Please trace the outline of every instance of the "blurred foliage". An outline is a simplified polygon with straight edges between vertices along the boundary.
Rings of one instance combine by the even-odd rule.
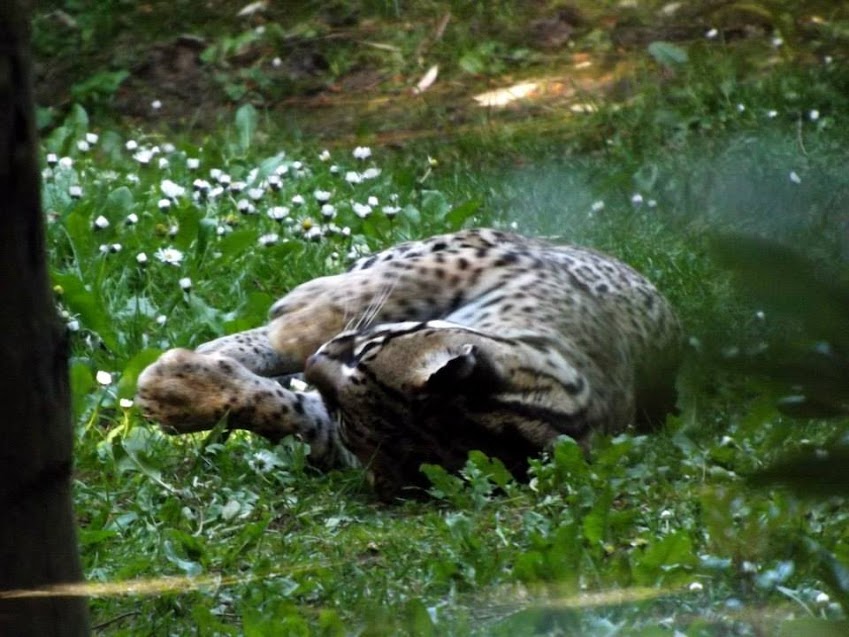
[[[781,383],[788,393],[779,400],[779,408],[788,415],[816,418],[849,415],[849,280],[846,273],[821,265],[791,249],[771,241],[741,236],[722,236],[713,243],[714,252],[722,263],[732,271],[736,284],[745,298],[759,309],[770,321],[777,320],[782,328],[767,335],[763,341],[751,344],[741,351],[728,352],[726,359],[741,371],[763,375]]]

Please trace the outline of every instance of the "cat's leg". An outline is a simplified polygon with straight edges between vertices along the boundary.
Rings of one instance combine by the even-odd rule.
[[[227,428],[248,430],[275,442],[288,435],[295,435],[309,445],[311,462],[324,467],[352,465],[356,462],[340,440],[337,422],[332,418],[318,393],[292,391],[285,388],[274,379],[258,375],[239,361],[217,351],[195,352],[183,349],[171,349],[143,371],[138,380],[137,404],[146,416],[159,422],[166,433],[177,434],[208,430],[226,418]]]

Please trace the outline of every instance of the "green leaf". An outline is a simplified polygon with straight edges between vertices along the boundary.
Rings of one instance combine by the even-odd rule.
[[[258,126],[258,114],[256,108],[250,104],[243,104],[237,111],[235,115],[235,125],[238,135],[238,143],[241,149],[245,151],[249,149]]]
[[[76,275],[55,273],[52,278],[55,285],[61,286],[63,292],[60,298],[72,313],[79,315],[82,324],[88,329],[96,333],[107,347],[113,351],[118,348],[118,340],[109,317],[104,310],[104,305],[95,294],[87,290],[82,281]]]
[[[255,246],[258,238],[257,230],[247,229],[235,231],[222,237],[218,244],[218,247],[222,255],[226,257],[234,257],[244,252],[249,248]]]
[[[428,222],[441,222],[452,208],[446,197],[441,191],[426,190],[421,193],[422,200],[421,205],[422,213]]]
[[[140,351],[133,356],[125,365],[117,386],[118,396],[124,398],[130,398],[135,394],[137,379],[140,374],[146,367],[152,363],[162,354],[162,350],[153,348],[148,348]]]
[[[183,251],[187,251],[195,240],[198,239],[201,229],[201,212],[193,206],[179,211],[179,225],[177,234],[174,240],[174,246]]]
[[[652,544],[641,554],[636,554],[634,559],[635,563],[633,571],[636,583],[646,585],[654,585],[658,583],[658,579],[678,570],[687,570],[698,562],[694,553],[692,541],[688,533],[684,531],[680,531],[665,537],[659,541]]]
[[[598,498],[591,511],[583,518],[582,527],[584,536],[590,545],[598,545],[604,540],[607,534],[608,518],[613,499],[612,489],[606,487],[603,492]]]
[[[406,627],[411,635],[426,637],[437,634],[436,628],[424,603],[418,598],[413,598],[408,601],[404,608],[404,614]]]
[[[445,215],[445,221],[448,225],[449,229],[453,230],[457,230],[461,228],[463,224],[479,210],[482,203],[478,200],[470,200],[448,211]]]
[[[73,131],[73,138],[78,139],[83,138],[89,129],[89,118],[85,109],[79,104],[74,104],[65,121],[66,126]]]
[[[76,209],[65,218],[65,228],[71,241],[74,250],[78,259],[82,260],[94,251],[94,234],[90,217],[82,210]],[[57,195],[57,199],[64,197],[65,195]]]
[[[203,569],[201,565],[195,561],[181,557],[178,553],[173,541],[167,540],[163,542],[163,552],[167,560],[176,566],[185,573],[190,576],[196,576],[202,573]]]
[[[132,192],[126,186],[122,186],[110,192],[106,199],[106,207],[110,212],[119,213],[125,215],[129,214],[132,210],[134,206],[134,200]]]
[[[96,386],[95,380],[88,363],[80,361],[73,361],[69,368],[69,375],[73,412],[78,419],[84,408],[86,399],[89,394]]]
[[[687,51],[676,45],[669,42],[661,41],[656,41],[649,44],[648,49],[649,54],[659,63],[664,66],[669,68],[686,63],[688,59]]]
[[[573,438],[566,436],[562,436],[557,442],[554,447],[553,454],[553,462],[555,466],[558,477],[562,483],[580,484],[584,482],[589,471],[586,459],[583,451],[578,444]]]

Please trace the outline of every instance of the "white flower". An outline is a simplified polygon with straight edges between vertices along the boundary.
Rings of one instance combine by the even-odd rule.
[[[819,605],[824,605],[829,603],[830,599],[829,595],[824,592],[819,592],[815,598],[815,602]]]
[[[780,36],[774,36],[771,41],[773,46],[777,48],[782,46],[784,42],[783,38]]]
[[[274,206],[267,211],[267,216],[273,220],[279,221],[285,218],[289,215],[290,211],[289,207],[281,206]]]
[[[397,206],[383,206],[382,211],[387,217],[392,218],[400,212],[401,208]]]
[[[230,175],[226,173],[221,172],[213,177],[223,186],[226,186],[230,184],[232,179]]]
[[[122,244],[118,243],[112,243],[108,248],[109,252],[113,253],[117,253],[121,251],[123,248]]]
[[[794,171],[789,172],[789,178],[792,182],[796,184],[800,184],[802,180],[801,181],[801,177]]]
[[[149,163],[153,156],[153,152],[149,149],[143,148],[137,151],[133,156],[133,160],[134,159],[141,164],[145,165]]]
[[[112,375],[108,372],[99,369],[95,376],[97,383],[103,386],[107,386],[112,384]]]
[[[189,291],[192,286],[192,280],[188,277],[180,278],[178,282],[181,289],[185,291]]]
[[[119,399],[119,406],[124,409],[128,409],[132,407],[134,403],[131,399],[124,398],[120,398],[122,399]]]
[[[833,56],[829,55],[825,55],[823,59],[823,61],[826,65],[830,65],[833,61]]]
[[[280,57],[274,57],[271,62],[272,67],[277,68],[278,68],[282,65],[282,61]]]
[[[160,110],[162,107],[162,102],[157,99],[152,101],[150,105],[153,110]]]
[[[140,179],[139,176],[133,173],[130,173],[126,175],[126,181],[131,184],[136,184],[140,183]]]
[[[250,188],[248,191],[248,196],[255,201],[261,199],[264,194],[264,190],[261,188]]]
[[[305,200],[303,196],[299,194],[295,194],[291,199],[291,203],[294,205],[298,205],[299,206],[304,204]]]
[[[324,236],[324,232],[322,230],[319,226],[314,226],[307,229],[304,233],[304,238],[308,240],[319,240]]]
[[[85,140],[79,140],[76,144],[77,149],[81,152],[86,152],[90,150],[90,144]]]
[[[362,160],[369,158],[372,154],[371,148],[364,146],[359,146],[354,149],[352,153],[354,158]]]
[[[332,192],[316,189],[313,194],[316,200],[320,203],[324,203],[328,201],[331,197]]]
[[[221,169],[217,168],[211,168],[209,172],[210,177],[217,180],[223,172]]]
[[[765,320],[765,314],[763,310],[759,310],[755,312],[755,316],[757,319],[762,321]]]
[[[154,256],[160,261],[167,264],[177,266],[182,262],[184,255],[181,251],[171,247],[159,248],[155,253]]]
[[[126,151],[127,150],[132,152],[138,148],[138,144],[135,140],[129,139],[125,144]]]
[[[166,210],[170,208],[171,206],[171,200],[166,198],[163,198],[158,201],[157,205],[160,210]]]
[[[372,207],[368,205],[355,202],[351,205],[353,210],[359,217],[364,219],[370,215],[372,211]]]
[[[167,322],[167,317],[164,315],[158,315],[155,320],[155,322],[159,325],[163,325]]]
[[[365,170],[361,175],[361,179],[366,180],[373,179],[377,177],[381,174],[381,169],[374,167],[370,167]]]
[[[136,255],[136,259],[137,263],[141,265],[145,265],[148,261],[148,257],[147,257],[146,253],[142,252]]]
[[[281,179],[279,175],[275,174],[270,174],[266,179],[268,186],[274,190],[279,190],[281,186]]]
[[[300,160],[296,160],[292,162],[292,167],[297,171],[301,170],[303,168],[303,164]]]
[[[192,186],[195,191],[209,191],[211,188],[211,184],[207,181],[201,178],[197,178],[192,182]]]
[[[657,201],[654,199],[650,199],[646,201],[648,208],[655,208],[657,205]]]
[[[79,331],[80,327],[80,324],[78,320],[74,319],[71,320],[66,324],[67,329],[71,332],[75,332]]]
[[[778,111],[774,109],[771,109],[766,112],[766,116],[771,119],[777,117],[778,113]]]
[[[48,153],[46,157],[46,162],[47,160],[48,165],[55,165],[58,161],[58,156],[54,153]]]
[[[246,182],[242,181],[234,181],[229,185],[229,189],[233,192],[238,193],[243,191],[247,186]]]
[[[246,199],[241,199],[237,201],[236,206],[239,212],[243,214],[251,214],[255,213],[255,206],[250,202]]]
[[[324,162],[329,161],[329,160],[331,156],[329,150],[325,149],[323,150],[322,150],[318,157],[320,161]]]
[[[334,164],[330,166],[329,171],[331,174],[335,174],[339,173],[340,170],[339,166]]]
[[[125,219],[125,224],[130,225],[135,225],[139,220],[138,216],[134,213],[130,213]]]
[[[64,169],[68,169],[72,168],[73,164],[73,159],[66,156],[59,159],[58,163],[59,167]]]
[[[713,39],[717,37],[719,33],[717,28],[711,28],[705,33],[705,37],[709,39]]]
[[[100,137],[96,134],[90,132],[85,134],[86,141],[90,144],[96,144],[99,138]]]
[[[636,193],[631,197],[631,201],[633,205],[638,206],[642,204],[643,202],[643,197],[640,193]]]
[[[195,170],[199,168],[200,162],[199,158],[186,158],[186,165],[189,170]]]
[[[282,465],[282,463],[278,456],[269,450],[260,450],[254,454],[252,458],[248,461],[248,465],[255,471],[258,473],[264,473]]]
[[[345,175],[345,181],[352,184],[358,184],[362,182],[363,178],[361,174],[357,172],[353,171],[348,171]]]
[[[661,520],[667,520],[673,517],[673,515],[674,515],[672,511],[667,509],[665,509],[660,512],[659,516]]]
[[[289,173],[289,166],[284,164],[279,164],[275,170],[275,174],[282,177]]]
[[[101,215],[94,220],[94,225],[96,229],[103,229],[108,228],[110,224],[107,218]]]
[[[327,219],[331,219],[335,216],[337,211],[335,206],[328,203],[324,203],[321,208],[321,215]]]
[[[367,202],[370,206],[375,207],[380,204],[377,198],[377,197],[372,195],[368,197]]]
[[[809,119],[812,121],[816,121],[819,119],[820,115],[819,111],[817,109],[813,109],[809,111]]]
[[[594,202],[593,202],[591,206],[591,211],[594,212],[598,212],[602,211],[605,207],[605,202],[602,200],[598,200]]]
[[[690,584],[688,588],[692,592],[699,592],[703,591],[703,585],[701,582],[695,581]]]
[[[266,246],[275,244],[279,239],[279,235],[275,233],[268,233],[270,234],[261,235],[258,240],[261,246]]]
[[[220,196],[224,193],[224,189],[220,186],[216,186],[209,190],[207,195],[209,199],[214,199]]]
[[[160,169],[164,169],[168,167],[169,165],[169,161],[166,157],[162,157],[158,159],[158,166]]]
[[[738,103],[736,106],[738,112],[745,112],[746,108],[746,106],[742,103]]]
[[[169,142],[165,142],[164,144],[163,142],[162,148],[163,152],[167,153],[171,153],[175,152],[176,148],[173,144]]]
[[[79,199],[78,198],[82,197],[83,193],[81,186],[77,185],[71,185],[68,190],[68,194],[73,198]]]
[[[178,234],[179,230],[179,225],[175,223],[170,226],[168,230],[168,234],[170,237],[174,237]]]
[[[168,179],[161,181],[160,188],[165,196],[173,199],[184,195],[186,191],[184,187]]]

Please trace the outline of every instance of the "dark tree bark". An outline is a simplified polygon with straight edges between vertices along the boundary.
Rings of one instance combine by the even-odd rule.
[[[72,428],[70,416],[66,346],[50,292],[46,264],[32,93],[27,10],[24,0],[0,0],[0,635],[51,637],[88,634],[86,599],[72,596],[17,596],[9,591],[33,590],[81,580],[70,489],[72,465]]]

